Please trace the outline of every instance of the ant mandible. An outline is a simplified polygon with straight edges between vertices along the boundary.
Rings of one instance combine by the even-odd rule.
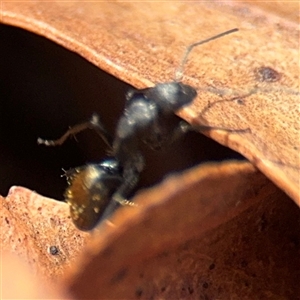
[[[39,138],[37,143],[49,146],[61,145],[68,137],[86,129],[93,129],[99,134],[110,150],[112,157],[104,160],[98,164],[88,164],[65,172],[69,186],[65,193],[66,202],[70,205],[71,216],[74,223],[80,230],[91,230],[102,220],[109,216],[119,205],[133,205],[128,197],[139,181],[139,175],[143,171],[145,164],[139,145],[141,140],[153,149],[160,149],[171,143],[190,130],[208,129],[208,126],[199,126],[195,128],[183,120],[178,121],[174,113],[179,109],[193,101],[197,94],[194,88],[181,82],[183,69],[189,54],[194,47],[208,42],[239,30],[235,28],[194,44],[187,48],[179,68],[176,72],[174,81],[166,83],[160,83],[151,88],[129,90],[126,95],[126,102],[124,111],[118,122],[114,140],[108,133],[100,121],[98,115],[94,114],[89,121],[72,127],[59,140],[46,140]]]

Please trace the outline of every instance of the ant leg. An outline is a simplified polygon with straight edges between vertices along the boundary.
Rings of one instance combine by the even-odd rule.
[[[97,114],[93,114],[89,121],[79,124],[76,125],[72,127],[62,136],[59,139],[55,140],[49,140],[38,138],[37,143],[39,144],[43,144],[47,146],[55,146],[62,145],[66,140],[69,136],[73,136],[80,132],[85,130],[87,129],[91,129],[95,130],[109,148],[112,148],[112,139],[111,137],[102,124],[98,115]]]
[[[175,141],[177,140],[189,131],[198,131],[219,130],[236,133],[242,133],[251,132],[251,128],[239,129],[233,129],[215,126],[201,125],[191,125],[188,123],[184,121],[180,121],[179,124],[174,130],[171,134],[169,141],[170,144]]]
[[[244,133],[251,132],[251,130],[250,128],[236,129],[225,128],[223,127],[213,126],[199,125],[197,126],[191,126],[191,129],[189,130],[198,131],[203,131],[216,130],[220,130],[231,133]]]
[[[129,206],[136,206],[128,199],[131,193],[136,186],[138,182],[139,178],[139,175],[142,171],[144,167],[144,159],[141,153],[137,151],[138,152],[134,154],[134,158],[128,162],[125,163],[123,170],[123,175],[124,181],[114,194],[112,198],[113,200],[121,205]]]
[[[103,220],[107,219],[109,217],[115,212],[118,207],[123,206],[139,206],[128,199],[130,194],[137,184],[141,170],[137,166],[139,165],[133,162],[128,164],[124,169],[123,175],[124,181],[114,194],[112,196],[111,200],[108,204],[104,211],[104,212],[99,221],[99,224]],[[144,162],[142,155],[138,154],[139,160],[139,164]]]

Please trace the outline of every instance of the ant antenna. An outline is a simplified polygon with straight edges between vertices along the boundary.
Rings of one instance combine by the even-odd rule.
[[[182,60],[180,65],[175,74],[175,81],[177,82],[181,81],[183,73],[183,68],[187,60],[189,54],[193,48],[199,45],[206,43],[224,36],[230,34],[239,30],[238,28],[234,28],[234,29],[229,30],[212,37],[209,38],[195,43],[188,46]]]

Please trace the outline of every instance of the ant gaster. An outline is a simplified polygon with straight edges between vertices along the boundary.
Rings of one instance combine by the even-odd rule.
[[[183,120],[179,121],[174,112],[193,101],[197,94],[194,88],[181,82],[184,65],[190,52],[194,47],[239,30],[235,28],[189,46],[186,50],[179,68],[176,72],[174,81],[166,83],[160,83],[152,87],[138,90],[132,89],[127,92],[125,109],[118,123],[114,139],[110,137],[96,114],[87,122],[72,127],[57,141],[38,139],[38,143],[48,146],[61,145],[68,137],[86,129],[94,129],[110,149],[113,158],[106,159],[98,164],[90,164],[67,171],[65,175],[69,185],[65,193],[66,202],[70,205],[71,216],[74,223],[80,230],[92,230],[99,221],[104,219],[108,216],[120,205],[133,205],[128,198],[138,182],[140,173],[144,170],[145,162],[139,146],[141,140],[153,149],[160,149],[173,142],[189,130],[208,129],[209,127],[205,126],[197,128],[193,127]]]

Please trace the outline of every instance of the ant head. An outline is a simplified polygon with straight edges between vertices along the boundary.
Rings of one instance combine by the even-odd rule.
[[[152,97],[156,102],[162,110],[162,111],[166,113],[170,113],[175,111],[187,104],[191,103],[197,94],[196,90],[192,87],[181,82],[183,73],[183,68],[187,60],[189,54],[192,50],[195,47],[216,39],[228,34],[238,31],[239,29],[235,28],[212,37],[205,40],[200,41],[193,44],[188,47],[185,52],[180,65],[175,74],[175,78],[174,82],[164,83],[158,84],[152,88],[148,90],[148,96]]]
[[[193,101],[197,94],[196,90],[192,87],[184,84],[180,82],[171,82],[167,83],[162,83],[158,84],[149,91],[153,100],[154,98],[156,103],[162,110],[162,111],[171,113],[188,104]]]

